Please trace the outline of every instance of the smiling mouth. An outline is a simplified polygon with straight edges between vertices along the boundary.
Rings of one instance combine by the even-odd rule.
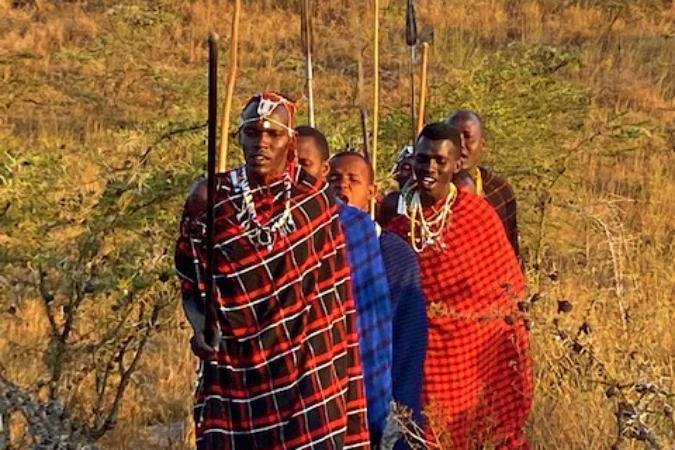
[[[431,189],[435,185],[437,181],[434,177],[429,176],[425,176],[420,178],[418,182],[423,189],[427,189],[427,190]]]
[[[336,197],[346,204],[350,203],[349,202],[349,199],[345,194],[338,192],[334,195],[336,195]]]

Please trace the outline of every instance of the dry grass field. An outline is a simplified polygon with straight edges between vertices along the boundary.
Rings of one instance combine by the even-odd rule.
[[[231,2],[223,0],[0,0],[0,413],[0,448],[31,448],[39,435],[60,434],[75,444],[97,439],[101,448],[191,448],[191,401],[195,364],[188,347],[189,331],[182,314],[171,258],[180,210],[189,185],[205,169],[206,67],[205,37],[211,28],[220,34],[224,53],[228,45]],[[675,132],[675,4],[668,0],[418,0],[418,24],[435,30],[430,63],[428,120],[439,119],[458,108],[478,109],[488,121],[489,164],[511,180],[519,198],[522,244],[530,291],[528,300],[536,375],[536,400],[528,432],[535,449],[669,449],[675,445],[673,409],[674,346]],[[334,148],[360,143],[359,106],[372,104],[372,10],[370,0],[315,1],[315,84],[318,123]],[[273,88],[302,98],[304,83],[297,2],[286,0],[247,0],[242,15],[240,72],[235,93],[235,106],[260,89]],[[404,42],[404,0],[381,0],[381,102],[379,182],[384,189],[392,184],[387,173],[397,149],[409,139],[409,51]]]

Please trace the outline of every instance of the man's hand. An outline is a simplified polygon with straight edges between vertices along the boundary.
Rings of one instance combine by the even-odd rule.
[[[193,352],[197,355],[204,355],[214,353],[218,351],[221,337],[221,333],[218,327],[210,326],[210,339],[206,338],[205,329],[199,330],[193,328],[194,333],[190,341]]]
[[[222,335],[217,323],[206,324],[203,302],[197,295],[185,295],[183,298],[183,307],[187,318],[193,330],[193,336],[190,341],[192,350],[198,357],[202,358],[219,351],[221,337]]]

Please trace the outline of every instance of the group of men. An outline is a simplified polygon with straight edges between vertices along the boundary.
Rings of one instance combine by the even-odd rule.
[[[238,136],[246,164],[216,176],[214,220],[213,302],[217,307],[214,323],[206,323],[205,182],[199,182],[187,198],[176,250],[176,269],[182,281],[183,306],[194,331],[191,347],[200,360],[200,375],[194,404],[198,449],[268,449],[436,448],[442,441],[458,449],[498,448],[520,449],[529,447],[523,429],[532,404],[532,376],[525,319],[516,306],[526,287],[518,259],[515,198],[509,185],[478,163],[485,143],[482,119],[477,114],[462,110],[442,122],[426,125],[411,148],[403,150],[394,174],[401,189],[380,201],[376,222],[368,212],[377,195],[373,165],[359,152],[339,152],[331,157],[326,138],[318,129],[295,125],[296,103],[278,93],[264,92],[251,98],[242,111]]]

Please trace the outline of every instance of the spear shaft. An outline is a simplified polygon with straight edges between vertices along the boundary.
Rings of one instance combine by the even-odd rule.
[[[238,64],[238,49],[239,21],[241,10],[241,0],[235,0],[234,10],[232,19],[230,48],[229,59],[229,69],[227,83],[226,99],[225,99],[221,121],[221,137],[218,149],[217,161],[217,172],[222,173],[226,171],[227,167],[227,158],[229,139],[229,129],[230,117]]]
[[[311,26],[311,22],[310,0],[302,0],[301,17],[302,15],[302,31],[301,36],[306,58],[306,68],[307,90],[310,126],[315,128],[314,100],[313,89],[313,70],[312,51],[313,39]]]
[[[415,48],[418,38],[414,0],[407,0],[406,11],[406,43],[410,48],[410,75],[411,97],[411,126],[412,142],[414,143],[417,133],[416,124],[416,101],[415,78],[415,66],[414,62],[415,58]]]
[[[368,127],[368,117],[366,108],[362,107],[360,111],[361,113],[361,123],[363,143],[363,153],[368,162],[372,164],[372,157],[370,149],[370,144],[369,139],[370,139]]]
[[[419,102],[418,117],[416,129],[416,135],[422,130],[425,120],[425,111],[427,91],[427,79],[428,65],[429,43],[423,41],[422,46],[422,54],[420,83],[419,94]]]
[[[379,65],[379,13],[380,5],[379,0],[374,0],[374,73],[373,114],[372,159],[372,165],[375,176],[377,177],[377,166],[379,119],[379,84],[380,80]],[[374,200],[371,204],[371,216],[375,217],[375,203]]]
[[[214,250],[213,246],[214,236],[214,219],[215,183],[217,148],[217,120],[218,98],[217,90],[218,78],[218,36],[214,33],[210,33],[208,41],[209,54],[208,67],[208,143],[207,176],[206,223],[206,250],[205,285],[205,337],[207,343],[212,344],[213,330],[216,319],[216,313],[214,293],[214,278],[213,274],[214,264]]]

